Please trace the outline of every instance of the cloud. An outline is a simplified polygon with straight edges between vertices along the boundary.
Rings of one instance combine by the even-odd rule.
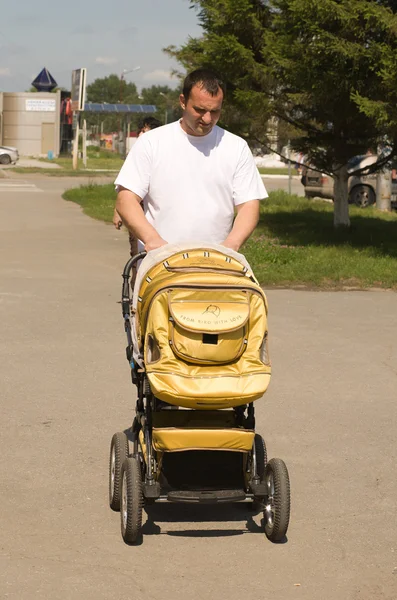
[[[118,60],[114,58],[110,57],[104,57],[98,56],[100,57],[96,57],[95,61],[97,64],[108,65],[114,64],[118,62]]]
[[[6,54],[14,56],[26,54],[27,50],[27,47],[22,45],[15,44],[11,42],[8,43],[0,45],[0,52],[4,59],[4,55]]]
[[[81,25],[72,31],[72,35],[84,35],[82,36],[88,35],[92,35],[98,32],[95,29],[89,25]]]
[[[123,35],[128,34],[133,34],[137,33],[138,29],[138,28],[133,26],[129,26],[120,30],[118,33]]]
[[[170,71],[166,70],[157,69],[155,70],[145,74],[142,78],[146,81],[153,81],[157,82],[166,81],[170,81],[173,77]]]
[[[14,18],[12,21],[18,25],[29,25],[29,26],[33,23],[41,23],[42,18],[39,14],[33,13],[25,13],[27,14],[22,14]]]
[[[10,76],[11,74],[10,69],[8,68],[0,68],[0,76]]]

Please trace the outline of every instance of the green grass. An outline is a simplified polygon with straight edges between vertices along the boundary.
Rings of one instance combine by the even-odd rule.
[[[43,158],[37,159],[46,164],[56,164],[62,168],[57,169],[53,168],[27,167],[13,167],[13,172],[21,174],[34,174],[38,173],[54,177],[60,177],[103,176],[107,174],[112,175],[118,172],[123,164],[124,160],[120,155],[113,152],[95,147],[88,147],[87,152],[87,168],[84,167],[82,159],[78,159],[77,169],[73,170],[72,158],[63,156],[58,158],[51,159]],[[283,175],[288,175],[288,168],[259,168],[260,174]],[[297,171],[292,168],[291,171],[292,175],[296,175]]]
[[[397,213],[388,214],[377,212],[375,208],[363,209],[350,207],[351,227],[349,231],[335,230],[333,226],[333,204],[288,195],[285,191],[271,192],[269,200],[262,203],[260,222],[255,232],[242,249],[262,285],[305,286],[322,289],[336,289],[347,286],[355,288],[379,287],[397,289]],[[113,185],[99,186],[93,184],[65,192],[64,198],[79,203],[86,214],[94,218],[111,222],[116,194]]]
[[[93,171],[89,169],[84,170],[84,169],[79,170],[67,169],[49,169],[37,167],[16,167],[12,169],[14,173],[25,174],[39,174],[48,176],[59,177],[103,177],[108,175],[112,175],[116,178],[115,172],[111,171]]]
[[[288,167],[284,168],[259,168],[259,172],[262,174],[267,175],[287,175],[289,174]],[[291,176],[298,175],[298,171],[295,168],[291,167]]]
[[[81,187],[68,190],[62,196],[67,200],[75,202],[81,205],[84,213],[93,218],[108,222],[112,222],[114,206],[115,205],[116,195],[114,184],[102,185],[91,184],[86,186],[79,186]]]
[[[97,169],[119,171],[124,161],[124,159],[119,154],[106,150],[90,146],[87,149],[87,169]],[[73,170],[72,158],[63,156],[51,160],[44,158],[39,160],[48,163],[54,163],[66,170]],[[78,159],[78,169],[84,169],[84,167],[82,159]]]

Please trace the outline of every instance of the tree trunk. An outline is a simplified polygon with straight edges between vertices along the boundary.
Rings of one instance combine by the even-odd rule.
[[[382,211],[386,211],[390,212],[391,210],[392,181],[392,175],[389,169],[385,168],[385,169],[377,173],[376,186],[376,205],[378,209]]]
[[[334,180],[334,227],[350,227],[348,198],[348,176],[347,167],[345,166],[337,170],[333,176]]]

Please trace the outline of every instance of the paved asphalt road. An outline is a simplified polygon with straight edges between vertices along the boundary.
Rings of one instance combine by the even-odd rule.
[[[289,468],[292,487],[292,513],[287,542],[272,546],[260,529],[260,516],[249,511],[246,505],[204,506],[157,505],[144,525],[144,543],[138,547],[124,546],[119,531],[119,516],[107,507],[108,448],[112,433],[129,425],[133,415],[133,391],[124,354],[125,342],[119,303],[122,268],[129,252],[126,235],[83,215],[79,207],[60,198],[60,188],[69,182],[55,178],[24,178],[12,190],[0,179],[0,367],[2,384],[0,454],[0,599],[105,600],[128,598],[135,600],[268,600],[393,600],[397,599],[396,442],[397,406],[397,295],[385,291],[327,293],[284,290],[269,290],[271,343],[274,373],[269,392],[257,405],[257,430],[265,436],[270,455],[284,458]]]

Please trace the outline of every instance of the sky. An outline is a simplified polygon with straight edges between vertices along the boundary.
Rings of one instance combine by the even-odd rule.
[[[139,70],[125,74],[126,81],[135,83],[139,89],[153,85],[168,85],[174,88],[179,84],[170,74],[172,68],[182,68],[161,50],[168,45],[182,46],[190,37],[199,37],[202,33],[195,10],[190,8],[189,0],[68,0],[64,2],[57,0],[43,0],[11,2],[0,0],[1,11],[0,28],[0,91],[11,92],[21,92],[29,89],[33,80],[45,66],[60,86],[70,90],[72,70],[87,67],[87,84],[113,73],[120,75],[124,70],[128,71],[139,66]]]

